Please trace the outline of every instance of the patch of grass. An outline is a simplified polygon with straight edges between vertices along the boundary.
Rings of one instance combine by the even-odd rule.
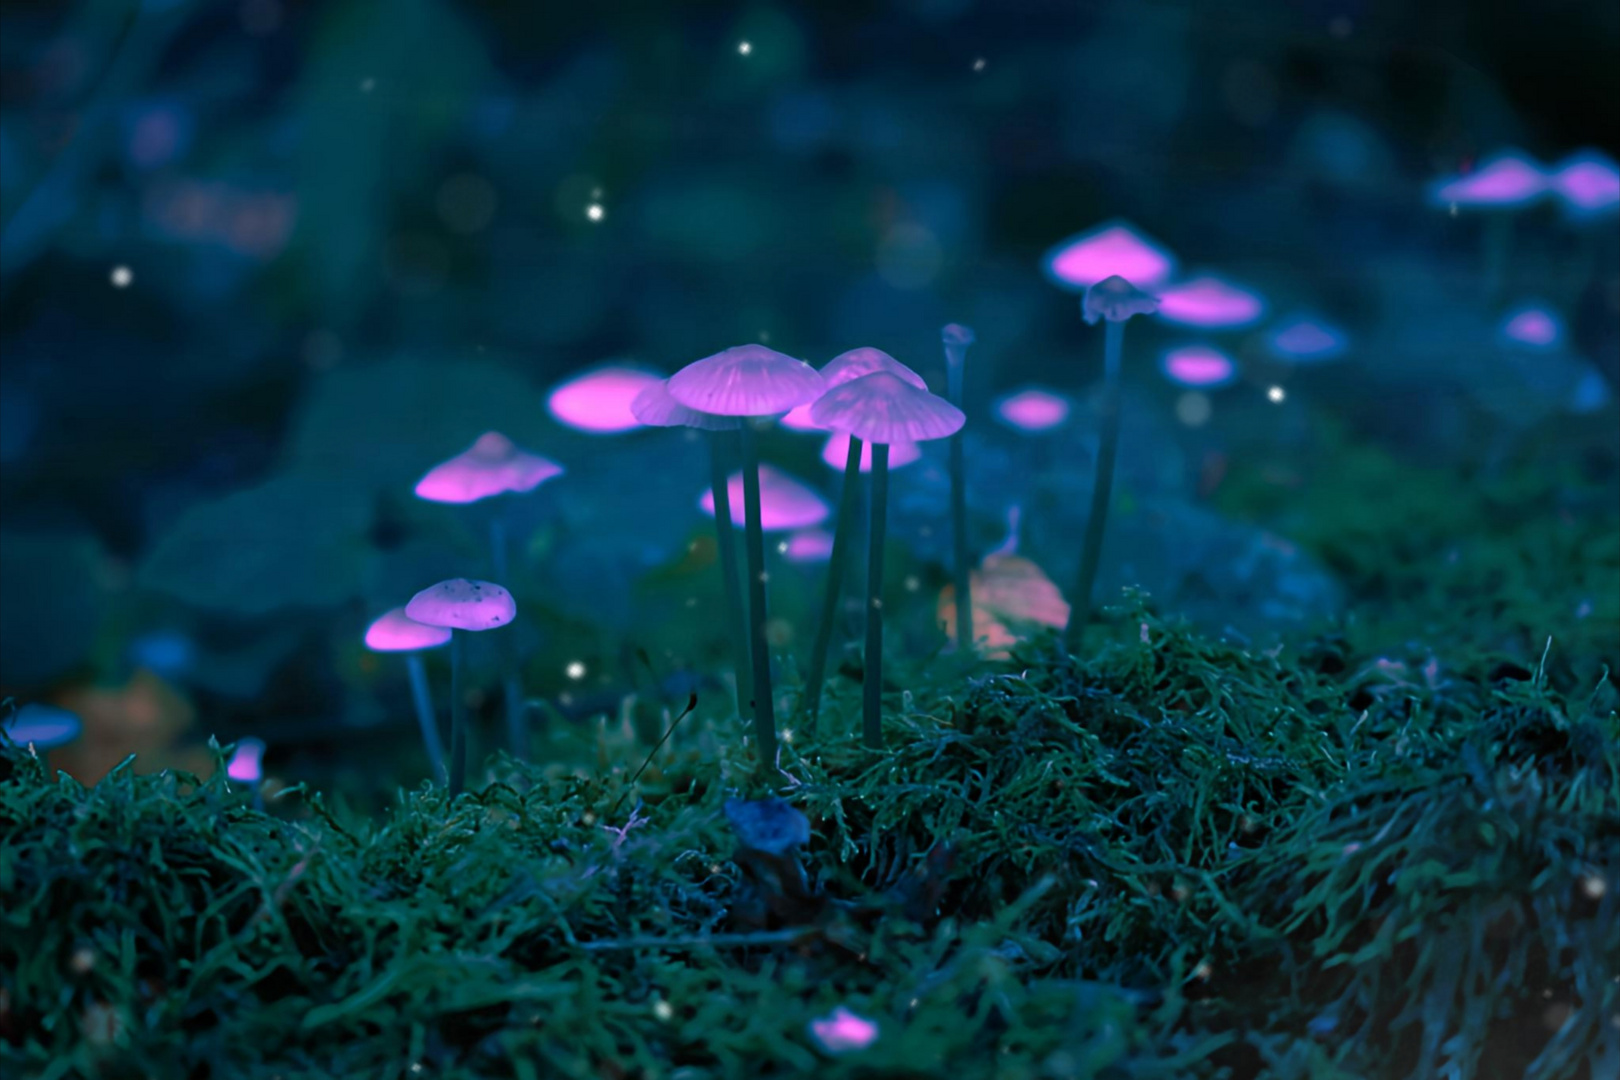
[[[821,740],[790,743],[781,794],[810,819],[811,843],[790,859],[739,851],[720,808],[743,764],[701,737],[678,742],[630,789],[631,760],[585,772],[494,765],[495,781],[451,804],[437,788],[406,792],[377,820],[354,819],[296,790],[259,812],[221,777],[117,772],[88,790],[7,744],[0,755],[0,1073],[31,1077],[927,1077],[1068,1078],[1609,1077],[1620,1067],[1620,730],[1611,683],[1562,690],[1533,656],[1497,673],[1463,653],[1412,666],[1362,651],[1341,635],[1254,653],[1155,618],[1138,599],[1121,620],[1133,631],[1084,663],[1059,658],[1047,641],[967,675],[945,664],[897,673],[887,755],[873,759],[854,744],[859,689],[840,684],[827,703]],[[841,1003],[881,1024],[871,1049],[833,1058],[813,1043],[806,1026]]]

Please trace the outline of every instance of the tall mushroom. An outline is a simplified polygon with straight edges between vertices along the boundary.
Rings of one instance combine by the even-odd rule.
[[[885,535],[889,444],[897,442],[917,442],[948,437],[962,429],[966,418],[959,408],[889,372],[878,372],[848,382],[824,394],[812,408],[811,419],[833,430],[845,432],[872,445],[871,496],[867,626],[863,694],[863,741],[868,748],[881,749],[882,627],[882,560]]]
[[[722,438],[724,433],[737,430],[741,422],[734,417],[713,415],[683,406],[670,395],[666,379],[641,389],[630,405],[631,414],[642,424],[654,427],[685,427],[708,432],[710,495],[716,522],[717,547],[725,597],[727,630],[733,651],[739,716],[743,714],[751,697],[751,666],[742,597],[738,580],[735,534]]]
[[[753,679],[754,731],[759,742],[761,772],[775,769],[777,745],[768,645],[766,638],[766,596],[757,448],[751,418],[779,415],[820,396],[825,386],[821,375],[808,364],[760,345],[750,344],[731,348],[688,365],[671,377],[667,386],[672,397],[681,404],[704,413],[739,418],[744,483],[750,638]]]
[[[1075,651],[1090,613],[1090,599],[1099,561],[1110,501],[1120,428],[1122,345],[1125,322],[1134,315],[1151,313],[1157,309],[1157,301],[1121,276],[1113,275],[1088,288],[1081,307],[1087,324],[1105,320],[1105,382],[1098,453],[1088,522],[1084,538],[1077,580],[1064,637],[1066,649]]]
[[[491,499],[508,493],[523,494],[564,473],[562,465],[519,447],[501,433],[492,431],[480,436],[470,448],[432,468],[416,485],[415,494],[424,500],[452,504],[466,504]],[[526,700],[517,668],[517,660],[510,641],[504,642],[501,663],[509,749],[520,759],[527,758]],[[489,518],[492,575],[499,580],[508,581],[505,518],[501,508],[495,508]]]
[[[461,680],[464,663],[464,639],[454,631],[481,632],[511,623],[516,613],[515,603],[509,592],[498,584],[466,579],[449,579],[418,592],[405,607],[405,615],[417,623],[450,629],[452,734],[451,738],[450,793],[453,798],[464,790],[466,766],[466,728]]]
[[[451,641],[453,631],[445,627],[427,625],[411,619],[403,607],[393,609],[373,621],[367,628],[364,637],[365,647],[373,652],[405,654],[415,710],[433,775],[442,780],[446,775],[444,753],[437,721],[432,707],[425,669],[421,656],[421,651],[442,646]]]
[[[860,474],[872,470],[873,448],[863,449],[861,440],[845,432],[832,435],[835,442],[841,435],[845,442],[842,458],[843,476],[838,515],[824,590],[823,602],[806,683],[806,726],[813,731],[817,717],[831,639],[842,589],[847,547],[853,528]],[[882,350],[869,347],[858,347],[838,355],[821,369],[822,380],[829,390],[874,373],[887,372],[915,387],[926,391],[926,384],[921,376]],[[822,457],[836,467],[838,458],[831,440]],[[915,447],[911,447],[911,461],[918,456]],[[812,415],[809,420],[813,426],[817,423]]]

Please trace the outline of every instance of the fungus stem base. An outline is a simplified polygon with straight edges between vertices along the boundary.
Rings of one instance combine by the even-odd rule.
[[[411,653],[406,657],[413,700],[433,778],[439,783],[447,779],[443,744],[432,704],[424,663],[419,653]]]
[[[709,436],[710,484],[714,500],[717,546],[720,569],[723,578],[727,631],[731,644],[736,676],[738,716],[745,714],[752,692],[751,655],[745,621],[743,600],[738,575],[738,563],[727,473],[721,441],[724,432],[712,431]]]
[[[767,609],[759,474],[754,432],[746,418],[740,428],[743,468],[745,511],[745,540],[748,580],[750,641],[753,677],[752,701],[755,733],[760,754],[760,775],[767,775],[776,768],[777,739],[766,627]]]
[[[844,566],[858,498],[862,441],[851,436],[847,452],[838,515],[824,589],[823,604],[806,684],[806,731],[815,729],[833,630],[839,615],[838,609],[842,594]]]
[[[462,679],[464,663],[464,635],[453,630],[449,646],[451,666],[451,755],[449,785],[452,800],[464,790],[466,773],[467,737]]]
[[[1072,654],[1077,650],[1091,611],[1091,596],[1097,572],[1110,503],[1120,431],[1121,397],[1121,364],[1124,323],[1110,320],[1106,323],[1105,342],[1105,383],[1098,454],[1089,517],[1084,538],[1076,586],[1071,598],[1071,609],[1063,638],[1065,649]]]
[[[883,551],[885,543],[889,448],[887,444],[872,444],[870,539],[867,588],[867,619],[863,682],[863,743],[869,749],[882,749],[882,640],[883,614],[881,601],[883,578]]]

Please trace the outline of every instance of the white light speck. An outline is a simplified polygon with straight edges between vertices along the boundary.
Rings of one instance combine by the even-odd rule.
[[[605,213],[605,207],[600,203],[590,203],[586,210],[586,215],[589,220],[593,222],[598,222],[604,219]]]
[[[568,663],[565,670],[566,675],[571,679],[578,680],[584,678],[586,671],[586,667],[584,663],[576,660]]]
[[[904,580],[904,587],[909,592],[915,592],[919,591],[921,584],[920,579],[914,575],[908,575]]]
[[[1279,385],[1273,385],[1268,389],[1267,394],[1268,399],[1273,403],[1282,403],[1286,398],[1286,393],[1283,387]]]
[[[777,551],[782,554],[786,554],[789,550],[789,543],[785,540],[779,542],[776,546]]]
[[[975,72],[980,72],[984,70],[986,66],[986,60],[981,57],[974,60],[972,66],[972,70]]]
[[[745,40],[738,42],[737,49],[738,53],[743,56],[747,56],[751,54],[753,48],[751,42]]]
[[[369,94],[375,89],[376,83],[375,78],[367,77],[360,81],[359,88],[362,93]]]
[[[793,742],[794,732],[790,729],[783,729],[781,736],[782,741],[789,743]]]
[[[667,1022],[673,1018],[674,1013],[673,1007],[666,1001],[662,999],[657,999],[653,1006],[653,1011],[656,1018],[661,1021]]]
[[[133,272],[127,265],[117,265],[110,271],[109,279],[113,287],[121,289],[126,288],[133,282]]]

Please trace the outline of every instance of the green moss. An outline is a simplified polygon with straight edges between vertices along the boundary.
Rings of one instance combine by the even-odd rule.
[[[0,752],[0,1071],[17,1076],[963,1077],[1404,1076],[1601,1076],[1620,1059],[1620,926],[1611,881],[1620,870],[1620,724],[1609,697],[1558,693],[1530,662],[1519,679],[1397,672],[1330,640],[1254,654],[1158,621],[1139,606],[1124,613],[1134,632],[1085,665],[1055,660],[1046,645],[965,678],[946,667],[897,673],[914,692],[896,707],[888,756],[873,760],[854,747],[855,688],[832,694],[825,742],[788,749],[789,799],[813,824],[802,886],[791,866],[737,858],[719,806],[739,768],[695,728],[627,793],[628,761],[587,775],[495,765],[496,782],[450,806],[436,788],[404,793],[385,816],[353,820],[296,791],[260,813],[220,779],[119,772],[88,790],[10,747]],[[814,1046],[806,1025],[841,1002],[882,1024],[873,1049],[834,1060]]]

